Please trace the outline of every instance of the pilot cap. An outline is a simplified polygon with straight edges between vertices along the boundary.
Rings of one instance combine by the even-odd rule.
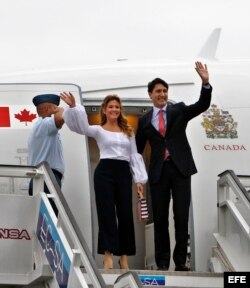
[[[40,104],[45,103],[52,103],[57,105],[58,106],[60,102],[60,97],[58,95],[54,94],[41,94],[43,95],[38,95],[34,97],[32,101],[33,101],[34,105],[37,106]]]

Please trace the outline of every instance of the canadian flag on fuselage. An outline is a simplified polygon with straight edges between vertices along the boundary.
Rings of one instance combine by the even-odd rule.
[[[9,107],[0,107],[0,127],[10,127],[10,122]]]
[[[33,125],[38,117],[37,115],[36,108],[32,105],[0,105],[0,129],[3,128],[25,129],[31,129]]]

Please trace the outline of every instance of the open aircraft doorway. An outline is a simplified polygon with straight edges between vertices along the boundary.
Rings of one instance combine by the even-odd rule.
[[[153,270],[157,268],[155,263],[154,252],[154,230],[151,204],[150,189],[148,182],[144,187],[145,191],[145,197],[147,198],[149,213],[149,220],[145,223],[139,223],[137,220],[137,203],[138,199],[134,184],[133,187],[133,206],[136,242],[136,256],[129,256],[129,265],[130,269],[137,269],[142,270],[146,269]],[[123,105],[123,112],[134,129],[135,133],[137,128],[138,118],[142,115],[146,113],[152,108],[152,104],[150,100],[147,101],[143,100],[122,99]],[[97,99],[89,98],[87,99],[83,99],[83,103],[87,112],[90,125],[100,125],[100,108],[102,99]],[[94,242],[94,249],[93,254],[99,268],[103,267],[103,263],[102,255],[96,254],[98,235],[98,225],[93,184],[91,185],[92,205],[93,224]],[[88,138],[90,163],[91,174],[93,175],[97,164],[99,160],[99,151],[96,142],[93,138]],[[172,252],[175,244],[174,231],[172,210],[171,208],[169,217],[170,223],[170,232]],[[143,155],[146,166],[148,168],[150,157],[150,146],[147,145]],[[115,268],[118,268],[118,256],[114,262]],[[174,264],[171,260],[170,266],[170,270],[174,270]]]

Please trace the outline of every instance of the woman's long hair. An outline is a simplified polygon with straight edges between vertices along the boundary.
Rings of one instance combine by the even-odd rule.
[[[104,108],[105,110],[107,106],[110,101],[114,100],[118,102],[120,106],[120,114],[117,120],[118,121],[118,125],[125,134],[129,137],[131,137],[133,134],[133,130],[131,126],[128,122],[122,111],[123,110],[121,100],[117,95],[113,94],[114,95],[109,95],[105,97],[102,103],[100,111],[100,115],[101,121],[100,125],[102,126],[107,122],[107,118],[105,114],[104,113]]]

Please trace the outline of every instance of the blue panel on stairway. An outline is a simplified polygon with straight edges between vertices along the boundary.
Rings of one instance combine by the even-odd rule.
[[[139,277],[141,281],[144,286],[165,286],[165,276],[159,275],[139,275]]]
[[[37,229],[36,233],[45,254],[48,260],[52,270],[56,278],[60,288],[66,288],[68,283],[68,279],[70,270],[70,265],[71,265],[69,257],[62,242],[55,226],[50,216],[45,204],[43,200],[41,199]]]

